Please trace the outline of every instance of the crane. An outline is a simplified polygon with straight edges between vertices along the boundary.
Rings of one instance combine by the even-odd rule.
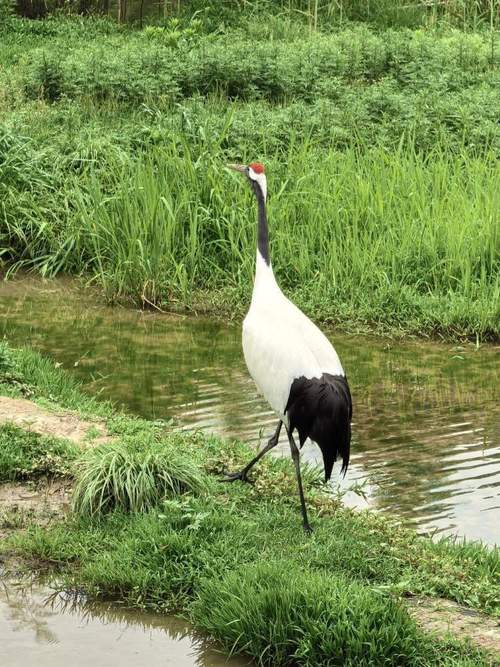
[[[269,235],[266,206],[267,184],[264,165],[254,162],[246,166],[237,164],[227,165],[232,169],[245,175],[253,190],[257,203],[258,216],[256,266],[251,304],[242,326],[242,345],[247,368],[257,387],[279,418],[276,430],[263,449],[240,471],[227,474],[224,479],[228,481],[248,481],[248,472],[263,456],[278,444],[281,428],[285,427],[296,474],[304,529],[308,533],[312,532],[307,515],[300,469],[300,449],[308,437],[319,446],[323,457],[325,481],[330,479],[333,465],[339,455],[342,459],[341,473],[345,474],[349,465],[351,433],[352,403],[348,382],[337,353],[327,338],[313,322],[284,295],[277,283],[272,269],[269,250]],[[298,432],[299,448],[294,439],[294,431]]]

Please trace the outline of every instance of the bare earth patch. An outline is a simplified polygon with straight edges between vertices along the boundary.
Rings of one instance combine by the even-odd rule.
[[[27,430],[43,435],[65,438],[79,445],[91,440],[92,444],[99,444],[112,441],[111,436],[107,435],[103,424],[84,420],[70,412],[52,412],[43,408],[30,400],[0,396],[0,423],[10,423]]]
[[[63,517],[68,508],[72,482],[68,480],[50,480],[42,479],[34,483],[10,483],[0,484],[0,539],[14,531],[34,523],[44,526]],[[80,446],[100,444],[113,441],[102,423],[84,420],[74,413],[67,411],[54,412],[44,408],[29,400],[0,396],[0,424],[8,423],[41,435],[67,439]]]
[[[4,483],[0,485],[0,540],[6,537],[11,533],[33,524],[48,526],[51,522],[60,520],[65,514],[68,509],[72,483],[68,480],[44,480],[33,483]]]
[[[493,618],[474,610],[460,605],[448,599],[425,597],[418,597],[407,600],[409,613],[424,629],[441,635],[449,634],[458,638],[468,638],[479,646],[491,652],[500,658],[500,620]]]

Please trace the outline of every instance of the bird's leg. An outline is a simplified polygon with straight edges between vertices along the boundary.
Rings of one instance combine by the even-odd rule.
[[[303,523],[304,530],[308,535],[313,531],[308,520],[301,477],[300,464],[300,454],[291,432],[287,429],[288,437],[291,451],[291,455],[295,466],[298,485]]]
[[[248,481],[247,474],[249,471],[264,455],[278,444],[280,432],[282,425],[282,421],[280,420],[275,432],[266,445],[241,471],[226,474],[222,481],[236,481],[234,480]]]

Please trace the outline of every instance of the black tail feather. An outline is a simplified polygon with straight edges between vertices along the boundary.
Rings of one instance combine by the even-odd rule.
[[[330,479],[334,463],[340,455],[342,459],[341,473],[345,476],[349,463],[351,434],[352,402],[347,379],[343,376],[324,373],[322,377],[309,379],[302,377],[293,381],[285,410],[289,419],[289,427],[291,431],[297,428],[301,448],[308,437],[320,447],[323,457],[326,482]]]

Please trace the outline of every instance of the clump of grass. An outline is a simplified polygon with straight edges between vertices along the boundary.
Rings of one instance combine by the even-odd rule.
[[[0,425],[0,481],[13,481],[33,479],[44,477],[63,477],[72,475],[73,463],[79,454],[77,447],[65,440],[43,436],[22,429],[11,424]]]
[[[164,499],[189,492],[196,493],[202,492],[206,487],[206,478],[200,469],[181,452],[177,451],[170,440],[158,441],[129,438],[118,442],[97,447],[89,451],[80,463],[72,502],[74,511],[81,515],[95,516],[117,509],[127,512],[143,512],[152,507],[156,506]]]
[[[221,579],[211,579],[206,581],[192,609],[193,617],[198,625],[222,642],[226,649],[234,653],[247,653],[256,659],[259,665],[278,667],[288,665],[311,667],[322,665],[355,666],[425,664],[437,664],[434,641],[424,635],[409,616],[393,599],[383,596],[360,583],[334,573],[327,575],[303,570],[296,563],[284,560],[237,569]],[[442,643],[437,642],[443,656],[455,653]]]

